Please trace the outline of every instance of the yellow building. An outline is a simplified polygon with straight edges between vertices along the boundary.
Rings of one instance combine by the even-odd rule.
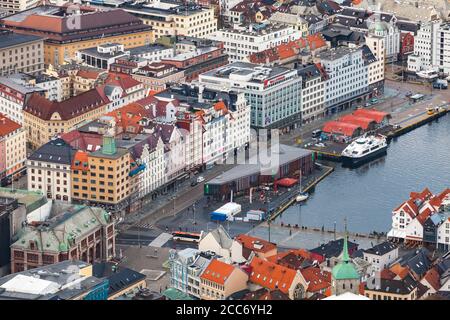
[[[126,208],[130,202],[128,200],[131,193],[131,186],[133,178],[130,175],[130,169],[133,165],[133,161],[127,149],[120,148],[116,148],[114,137],[107,135],[103,136],[103,146],[100,150],[90,153],[79,151],[75,154],[72,166],[72,200],[85,203],[102,204],[110,210],[121,210]]]
[[[127,48],[142,46],[154,42],[153,31],[138,18],[120,9],[104,11],[97,11],[93,8],[84,7],[75,11],[69,7],[50,6],[37,7],[5,18],[0,21],[7,28],[19,33],[36,35],[44,37],[44,64],[61,65],[74,58],[76,51],[87,48],[95,47],[101,44],[110,43],[121,43]]]
[[[37,148],[48,142],[51,138],[70,131],[78,124],[85,121],[96,119],[107,112],[107,106],[109,102],[101,93],[102,88],[98,88],[86,92],[62,102],[50,101],[43,97],[37,94],[31,95],[24,107],[24,124],[27,134],[27,140],[30,144],[32,148]]]

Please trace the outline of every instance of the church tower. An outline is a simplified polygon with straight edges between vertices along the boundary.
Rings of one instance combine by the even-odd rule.
[[[332,295],[340,295],[346,292],[350,292],[354,294],[359,294],[360,277],[357,271],[355,266],[351,260],[349,256],[348,249],[348,238],[347,227],[346,232],[344,238],[343,251],[342,256],[342,260],[337,265],[333,267],[332,272]]]

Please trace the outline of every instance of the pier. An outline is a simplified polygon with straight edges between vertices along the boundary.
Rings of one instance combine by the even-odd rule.
[[[317,184],[334,171],[334,168],[332,167],[322,165],[322,166],[325,170],[325,172],[320,176],[311,182],[307,184],[304,190],[304,192],[308,192],[314,188]],[[268,219],[268,221],[272,221],[273,220],[279,215],[296,201],[296,198],[297,194],[293,193],[295,194],[278,207]]]

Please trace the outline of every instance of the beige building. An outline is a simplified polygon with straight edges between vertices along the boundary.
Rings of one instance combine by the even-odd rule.
[[[179,83],[184,81],[184,70],[179,70],[173,66],[168,64],[158,63],[155,62],[136,71],[132,76],[136,80],[144,84],[144,87],[152,92],[159,92],[165,90],[167,83]]]
[[[27,132],[27,139],[32,148],[36,148],[46,143],[59,134],[69,132],[78,124],[84,121],[95,119],[106,113],[106,108],[109,101],[101,94],[100,87],[61,102],[52,102],[37,94],[33,94],[26,103],[24,109],[24,125]]]
[[[181,35],[193,37],[205,37],[217,30],[217,20],[214,15],[214,8],[206,8],[193,4],[184,5],[156,2],[150,3],[138,8],[126,5],[121,6],[122,9],[140,18],[144,24],[151,26],[153,29],[155,39],[164,36],[168,36]]]
[[[40,191],[50,199],[71,202],[71,163],[75,150],[62,139],[53,139],[38,149],[27,158],[27,176],[28,190],[36,191]]]
[[[0,178],[11,177],[16,175],[24,169],[26,158],[26,131],[17,123],[11,120],[2,114],[0,114]]]
[[[409,276],[406,279],[400,280],[379,279],[379,283],[375,284],[374,288],[368,288],[367,284],[364,292],[365,296],[373,300],[418,300],[418,289],[417,282]]]
[[[234,293],[242,290],[247,289],[248,274],[239,268],[229,264],[220,261],[214,258],[209,264],[200,277],[200,291],[201,299],[206,300],[223,300],[225,299]]]
[[[33,35],[25,35],[8,31],[4,31],[0,30],[0,76],[4,76],[19,72],[23,72],[33,74],[40,72],[44,69],[44,49],[43,38]]]
[[[17,12],[26,10],[34,7],[38,5],[41,1],[42,0],[0,0],[0,9],[5,9],[7,12],[12,13],[17,13]]]

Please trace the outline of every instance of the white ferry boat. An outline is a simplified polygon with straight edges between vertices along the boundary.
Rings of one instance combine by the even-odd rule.
[[[371,135],[369,136],[363,136],[354,141],[344,149],[341,155],[344,166],[356,166],[374,159],[380,156],[385,154],[388,146],[386,137],[379,135]]]

